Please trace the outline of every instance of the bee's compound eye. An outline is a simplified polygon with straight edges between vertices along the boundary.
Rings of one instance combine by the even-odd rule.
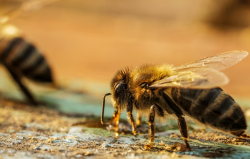
[[[120,83],[116,83],[114,87],[116,92],[117,93],[118,93],[122,90],[125,89],[125,84],[122,82],[118,82]]]
[[[117,82],[114,86],[115,90],[119,89],[119,88],[121,84],[120,81],[118,84]]]
[[[149,83],[143,82],[140,86],[143,88],[148,89],[149,87]]]

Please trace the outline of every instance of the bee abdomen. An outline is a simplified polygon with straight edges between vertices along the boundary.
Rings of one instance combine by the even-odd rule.
[[[181,107],[185,110],[187,114],[199,121],[203,123],[222,130],[227,131],[231,131],[246,130],[246,123],[244,115],[239,105],[234,101],[232,97],[225,93],[222,89],[218,88],[212,89],[199,90],[183,89],[179,89],[179,94],[172,94],[174,99],[179,105]]]
[[[28,42],[22,38],[14,38],[10,43],[9,45],[2,54],[1,57],[2,61],[3,61],[8,64],[16,70],[23,74],[26,77],[32,80],[39,82],[53,82],[52,76],[50,68],[42,54],[38,51],[34,45]]]
[[[22,38],[15,38],[7,45],[9,46],[6,46],[4,50],[0,53],[0,59],[2,60],[6,59],[7,56],[12,52],[14,48],[20,44],[23,40]]]

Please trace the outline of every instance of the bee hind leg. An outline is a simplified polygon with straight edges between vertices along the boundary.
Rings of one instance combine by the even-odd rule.
[[[191,150],[190,146],[187,139],[188,139],[188,131],[186,122],[184,117],[180,116],[178,118],[178,127],[180,131],[182,138],[184,142],[185,143],[188,150]]]
[[[154,105],[150,107],[150,112],[148,117],[149,131],[149,143],[143,147],[145,148],[143,149],[150,149],[152,147],[152,143],[154,142],[155,131],[154,122],[155,117],[156,105]]]
[[[25,95],[26,97],[29,101],[30,104],[31,102],[31,104],[36,106],[40,104],[35,100],[35,99],[31,93],[28,89],[22,82],[20,78],[17,74],[11,67],[6,64],[3,65],[8,69],[8,70],[13,78],[19,86],[22,91]]]
[[[176,116],[177,116],[178,120],[178,127],[180,131],[182,138],[185,144],[186,144],[187,150],[191,150],[190,146],[188,142],[188,130],[186,122],[184,116],[183,118],[183,113],[182,111],[174,101],[174,100],[171,99],[168,95],[163,93],[163,96],[164,98],[167,102],[173,111]]]

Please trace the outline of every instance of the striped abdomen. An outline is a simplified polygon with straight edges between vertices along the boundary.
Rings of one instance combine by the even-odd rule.
[[[51,70],[48,64],[42,54],[36,49],[34,45],[26,41],[22,38],[13,38],[6,47],[0,54],[0,60],[14,69],[26,77],[34,81],[41,82],[53,82],[51,71]]]
[[[183,89],[173,88],[171,93],[173,100],[186,112],[184,113],[188,115],[202,123],[216,128],[224,131],[228,131],[236,135],[242,134],[245,130],[247,126],[246,127],[246,122],[244,114],[241,109],[239,105],[235,102],[233,98],[224,92],[221,88],[207,89],[196,90],[194,89]]]

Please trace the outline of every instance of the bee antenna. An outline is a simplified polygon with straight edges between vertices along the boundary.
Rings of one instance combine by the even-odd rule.
[[[105,97],[109,95],[111,95],[111,93],[108,93],[104,95],[103,99],[102,110],[101,119],[101,123],[104,124],[103,120],[104,116],[105,100]]]

